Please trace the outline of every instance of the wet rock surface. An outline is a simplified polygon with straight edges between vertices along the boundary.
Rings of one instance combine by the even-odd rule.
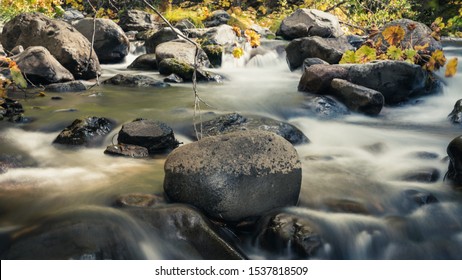
[[[281,256],[281,252],[287,259],[304,259],[313,257],[318,249],[322,246],[323,242],[322,238],[316,227],[309,219],[292,214],[286,213],[278,213],[276,214],[272,214],[262,218],[259,224],[258,234],[255,241],[259,247],[277,256]]]
[[[137,119],[130,123],[124,124],[119,132],[117,140],[119,144],[123,144],[139,146],[146,148],[150,155],[166,153],[178,147],[179,143],[175,138],[173,131],[167,124],[158,121],[143,119]]]
[[[69,81],[71,82],[60,83],[56,83],[48,85],[45,88],[46,91],[53,92],[75,92],[84,91],[88,89],[82,81]]]
[[[332,80],[336,78],[339,79],[344,79],[348,77],[348,72],[344,67],[337,65],[333,65],[317,64],[308,68],[304,71],[302,76],[298,85],[298,90],[315,94],[326,94],[330,93]]]
[[[296,151],[288,141],[274,133],[259,131],[243,131],[223,135],[205,138],[197,142],[185,145],[174,150],[168,157],[165,166],[164,190],[167,196],[171,201],[191,204],[197,207],[213,218],[229,221],[239,221],[243,219],[262,215],[266,212],[278,207],[293,205],[297,203],[300,190],[301,178],[301,165]]]
[[[449,115],[448,114],[448,119],[454,124],[462,124],[462,99],[459,99],[455,104],[453,109]]]
[[[111,132],[115,125],[115,122],[106,118],[96,117],[91,117],[84,119],[77,119],[70,125],[63,130],[52,143],[56,144],[60,144],[74,146],[84,146],[91,147],[100,145],[103,141],[105,137]]]
[[[145,158],[149,156],[149,152],[147,148],[135,145],[119,144],[115,145],[112,145],[108,146],[104,152],[106,154],[116,156],[122,156],[136,158]]]
[[[144,54],[139,56],[126,68],[130,69],[143,70],[157,70],[158,66],[155,54]]]
[[[127,194],[119,196],[116,200],[115,205],[115,206],[120,207],[139,207],[143,208],[148,207],[154,207],[159,205],[160,204],[165,204],[166,202],[164,197],[159,195],[149,194],[137,193],[133,193],[131,194]]]

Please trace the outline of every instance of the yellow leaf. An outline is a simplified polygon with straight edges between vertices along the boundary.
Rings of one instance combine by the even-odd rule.
[[[446,57],[445,59],[444,52],[441,50],[437,50],[433,52],[431,56],[435,61],[438,67],[443,66],[444,66],[446,62]]]
[[[241,37],[241,29],[239,27],[235,26],[233,26],[232,30],[233,30],[236,35],[236,36]]]
[[[415,45],[414,48],[416,51],[422,51],[426,50],[429,46],[429,43],[427,43],[423,45]]]
[[[244,54],[244,52],[242,48],[240,47],[235,47],[232,52],[232,53],[235,58],[239,58],[243,56]]]
[[[254,30],[248,29],[244,31],[246,32],[245,33],[246,37],[250,43],[250,44],[252,48],[256,48],[256,47],[260,46],[260,35],[256,32]]]
[[[449,60],[446,66],[445,76],[448,77],[453,77],[457,71],[458,62],[458,58],[457,57]]]
[[[386,41],[391,45],[396,45],[401,42],[404,37],[405,33],[405,31],[401,26],[397,25],[395,26],[390,26],[385,29],[382,33],[383,36]]]
[[[27,88],[27,82],[21,72],[19,68],[14,61],[11,61],[9,67],[11,76],[14,83],[21,88]]]
[[[44,97],[47,95],[42,91],[38,93],[38,96],[40,97]]]

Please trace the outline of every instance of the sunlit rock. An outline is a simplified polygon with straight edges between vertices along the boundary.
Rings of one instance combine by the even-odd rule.
[[[245,131],[204,138],[200,141],[182,146],[174,150],[168,157],[164,167],[165,171],[164,188],[166,195],[171,201],[191,204],[197,207],[213,218],[236,222],[247,218],[260,216],[275,208],[294,205],[297,203],[301,185],[301,164],[296,151],[290,142],[273,133],[253,130],[255,131]]]

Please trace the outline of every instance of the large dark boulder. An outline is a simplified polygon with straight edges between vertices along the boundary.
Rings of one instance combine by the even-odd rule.
[[[168,157],[165,163],[164,191],[171,201],[191,204],[197,207],[213,218],[236,222],[248,218],[260,216],[275,208],[297,204],[301,183],[301,165],[296,151],[292,145],[283,138],[273,133],[261,131],[243,131],[217,136],[204,138],[197,142],[185,145],[174,150]]]
[[[26,48],[32,46],[42,46],[49,50],[60,63],[73,74],[75,79],[89,79],[96,78],[101,71],[97,55],[91,49],[91,44],[87,38],[69,24],[63,21],[51,19],[40,13],[25,13],[17,16],[5,24],[1,38],[1,42],[6,51],[11,51],[16,45],[21,45]]]
[[[124,211],[151,226],[162,238],[168,242],[176,245],[173,249],[184,253],[184,258],[189,259],[222,259],[231,260],[244,259],[243,255],[221,237],[213,224],[202,214],[196,209],[188,205],[174,204],[168,205],[159,205],[155,207],[144,208],[138,207],[125,208]]]
[[[287,123],[264,117],[256,116],[243,116],[237,113],[232,113],[217,117],[211,120],[202,122],[201,126],[202,130],[202,136],[214,136],[234,132],[246,130],[259,130],[272,132],[281,136],[294,145],[309,143],[309,139],[296,127]]]
[[[174,58],[182,61],[188,63],[190,66],[194,65],[196,52],[196,46],[187,41],[181,40],[176,40],[163,43],[157,46],[155,52],[158,65],[160,64],[162,60],[169,58]],[[201,49],[199,49],[199,53],[197,59],[197,63],[198,67],[208,67],[211,65],[205,52]]]
[[[436,40],[432,35],[432,31],[429,27],[422,23],[407,19],[401,19],[392,21],[382,26],[379,31],[376,35],[370,38],[376,42],[381,41],[384,52],[389,46],[388,42],[384,38],[382,32],[386,29],[391,26],[400,26],[405,32],[404,37],[400,44],[406,48],[412,48],[415,46],[423,46],[428,44],[427,50],[432,52],[436,50],[442,50],[442,46],[441,42]]]
[[[162,154],[174,149],[179,146],[179,142],[175,139],[173,131],[169,126],[164,123],[157,121],[142,119],[137,119],[132,122],[123,125],[118,135],[118,143],[121,144],[135,145],[147,148],[150,155],[157,154]]]
[[[94,26],[93,19],[85,18],[73,24],[76,29],[81,33],[91,42],[93,34],[93,29],[95,26],[94,49],[101,63],[115,63],[119,62],[125,58],[129,52],[130,45],[128,37],[125,34],[121,27],[120,27],[110,19],[97,18]]]
[[[348,107],[351,111],[358,112],[374,116],[379,114],[383,107],[384,103],[384,97],[380,92],[361,86],[351,83],[345,80],[339,79],[333,79],[331,83],[331,87],[334,95]]]
[[[293,13],[282,21],[280,26],[276,34],[283,37],[288,40],[310,36],[319,36],[325,38],[339,37],[344,34],[341,28],[337,17],[331,14],[314,9],[298,9]]]
[[[330,92],[332,80],[336,78],[340,79],[344,79],[348,77],[348,72],[345,68],[338,65],[316,64],[305,69],[301,78],[298,85],[298,91],[308,92],[314,94],[327,94]]]
[[[75,146],[86,146],[88,147],[97,146],[101,144],[106,136],[111,132],[115,125],[115,123],[109,119],[97,117],[89,117],[85,119],[77,119],[70,125],[63,130],[52,143],[59,144]]]
[[[316,36],[313,37],[306,37],[293,40],[286,46],[287,60],[290,70],[294,70],[302,66],[303,62],[306,58],[319,58],[331,64],[338,64],[344,53],[348,50],[354,49],[349,43],[345,36],[337,38],[323,38]]]
[[[164,88],[170,85],[163,82],[148,76],[142,75],[119,74],[108,79],[102,82],[107,85],[113,85],[127,87],[147,87]]]
[[[21,53],[10,58],[15,61],[19,67],[21,71],[27,78],[31,82],[36,85],[44,84],[43,85],[54,83],[60,83],[74,80],[74,76],[54,58],[46,48],[38,46],[36,47],[29,47]]]
[[[255,243],[264,250],[269,252],[281,258],[281,252],[285,258],[294,259],[305,259],[315,256],[316,251],[322,247],[323,241],[318,229],[314,223],[308,219],[304,217],[282,212],[283,213],[273,213],[264,217],[259,222]]]
[[[154,15],[140,10],[135,10],[124,10],[119,16],[119,25],[125,32],[130,31],[144,31],[152,29],[157,29],[161,26],[155,19]]]
[[[348,75],[347,80],[353,83],[378,91],[383,94],[386,104],[391,105],[406,101],[413,97],[424,95],[430,93],[427,86],[428,74],[421,66],[401,61],[390,61],[379,61],[363,64],[355,64],[347,66],[348,70]]]

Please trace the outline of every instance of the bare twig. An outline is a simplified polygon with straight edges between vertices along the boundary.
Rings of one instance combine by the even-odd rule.
[[[335,9],[336,8],[342,6],[342,5],[347,3],[349,1],[344,0],[346,1],[342,1],[326,9],[324,12],[328,12]]]
[[[210,107],[208,104],[201,99],[197,92],[197,80],[198,60],[200,47],[198,43],[192,40],[180,32],[176,29],[174,27],[161,13],[146,0],[142,1],[159,16],[171,29],[171,30],[177,34],[177,36],[187,41],[195,46],[194,69],[192,78],[194,97],[194,105],[193,124],[196,137],[199,141],[202,137],[202,118],[200,105],[202,103]],[[197,112],[199,116],[200,126],[200,131],[197,130],[196,118]]]
[[[340,21],[340,23],[351,27],[357,29],[361,30],[366,33],[367,33],[367,29],[358,25],[352,24],[344,21]]]
[[[93,26],[91,44],[90,53],[85,67],[85,71],[87,71],[91,62],[93,53],[95,37],[96,29],[96,19],[97,11],[95,7],[92,4],[90,0],[87,0],[87,2],[90,6],[92,9],[94,13],[93,18]],[[98,74],[97,72],[96,79],[96,85],[100,86]]]

